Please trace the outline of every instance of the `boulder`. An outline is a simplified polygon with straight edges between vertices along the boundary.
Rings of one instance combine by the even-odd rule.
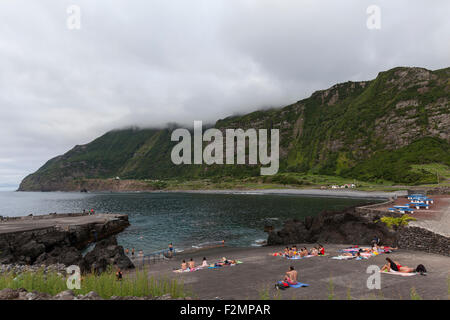
[[[78,265],[82,260],[82,255],[80,251],[74,247],[55,247],[51,252],[47,253],[46,252],[42,254],[36,259],[35,264],[53,265],[58,264],[62,264],[66,266],[74,265]]]
[[[52,298],[55,300],[74,300],[75,296],[74,292],[71,290],[67,290],[59,293]]]
[[[123,270],[130,269],[134,268],[134,264],[131,261],[126,255],[124,251],[123,247],[118,245],[116,237],[112,235],[112,237],[97,242],[93,250],[86,254],[82,261],[81,266],[82,272],[86,272],[93,271],[97,273],[101,273],[107,270],[108,266],[116,266]]]
[[[18,299],[19,297],[19,292],[18,290],[14,290],[9,288],[4,288],[6,289],[0,290],[0,300],[11,300]]]
[[[96,292],[92,291],[84,295],[79,295],[77,296],[77,300],[103,300]]]
[[[396,237],[395,233],[387,228],[385,224],[376,220],[371,220],[361,216],[355,211],[355,208],[349,208],[341,212],[323,212],[315,217],[307,217],[302,221],[288,221],[281,230],[270,232],[268,239],[268,245],[291,245],[297,243],[325,243],[348,244],[370,244],[372,239],[376,234],[382,240],[384,244],[396,245]]]

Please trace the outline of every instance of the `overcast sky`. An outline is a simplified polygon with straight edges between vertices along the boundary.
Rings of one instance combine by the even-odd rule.
[[[450,66],[450,0],[419,1],[309,0],[74,0],[0,0],[0,189],[16,188],[23,177],[37,169],[52,157],[64,153],[77,144],[85,144],[109,130],[131,125],[155,126],[176,122],[192,125],[193,120],[212,121],[234,114],[274,106],[283,106],[309,96],[313,91],[327,88],[338,82],[373,79],[378,72],[397,66],[419,66],[431,69],[437,69]],[[374,4],[381,8],[381,30],[367,29],[367,8]],[[81,10],[81,29],[70,30],[67,25],[69,5],[78,5]]]

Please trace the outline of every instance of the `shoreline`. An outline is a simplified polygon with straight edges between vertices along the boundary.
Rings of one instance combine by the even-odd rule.
[[[116,191],[91,191],[86,193],[82,193],[78,191],[21,191],[17,190],[13,191],[4,191],[6,192],[31,193],[40,192],[45,193],[49,192],[62,193],[101,194],[107,194],[146,193],[179,193],[202,194],[224,194],[228,195],[232,194],[237,195],[291,195],[316,197],[337,198],[371,199],[386,200],[407,195],[407,190],[401,190],[389,192],[383,191],[366,191],[342,189],[333,190],[327,189],[301,189],[287,188],[285,189],[280,188],[276,189],[190,189],[164,190]]]

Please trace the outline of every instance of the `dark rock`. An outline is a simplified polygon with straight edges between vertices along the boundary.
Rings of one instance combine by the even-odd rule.
[[[59,293],[52,298],[55,300],[74,300],[75,296],[74,292],[71,290],[67,290]]]
[[[97,242],[93,250],[86,254],[81,265],[82,272],[86,272],[93,271],[100,273],[106,271],[109,266],[116,266],[123,270],[130,269],[134,268],[134,264],[131,261],[126,255],[122,246],[117,245],[117,240],[115,236]]]
[[[36,259],[35,264],[53,265],[54,264],[63,264],[67,266],[73,265],[77,265],[81,262],[82,258],[81,252],[77,249],[73,247],[55,247],[51,252],[42,254]]]
[[[77,300],[103,300],[96,292],[92,291],[85,295],[81,295],[77,296]]]
[[[81,252],[78,250],[82,250],[96,238],[99,240],[112,236],[122,231],[129,226],[128,216],[124,215],[119,215],[114,219],[105,219],[105,223],[88,223],[81,225],[74,225],[69,228],[61,227],[56,225],[46,228],[20,232],[0,233],[0,264],[20,264],[22,265],[63,263],[67,265],[78,264],[81,259]],[[45,219],[50,216],[36,216],[31,219]],[[21,218],[27,221],[31,218],[23,217]],[[60,215],[63,217],[77,214]]]
[[[4,288],[6,289],[0,290],[0,300],[13,300],[19,298],[19,292],[18,290],[14,290],[9,288]]]
[[[376,235],[386,244],[395,245],[396,241],[396,236],[394,232],[386,227],[383,223],[360,216],[355,210],[355,208],[349,208],[341,212],[321,212],[318,216],[305,218],[303,222],[288,221],[280,231],[269,232],[268,245],[287,245],[295,243],[323,243],[350,244],[354,243],[361,244],[370,244],[372,239]]]

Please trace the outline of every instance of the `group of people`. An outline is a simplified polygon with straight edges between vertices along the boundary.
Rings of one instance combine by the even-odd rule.
[[[126,255],[129,256],[131,252],[131,259],[132,258],[136,257],[135,256],[135,248],[132,248],[130,252],[130,250],[131,249],[127,248],[125,250]],[[139,250],[138,252],[138,256],[139,258],[143,258],[144,257],[144,253],[143,250]]]
[[[187,263],[186,260],[183,260],[181,264],[181,270],[185,271],[189,269],[189,270],[193,270],[197,267],[196,266],[195,262],[192,257]],[[204,257],[202,262],[201,267],[207,267],[209,266],[207,262],[206,257]]]
[[[341,255],[344,256],[362,258],[366,258],[369,256],[375,256],[384,253],[392,253],[393,251],[399,249],[395,247],[383,246],[379,246],[378,244],[374,244],[371,248],[360,248],[358,247],[345,249],[348,250]]]
[[[210,267],[210,266],[207,261],[206,257],[203,257],[203,259],[202,264],[198,267],[196,267],[195,261],[194,261],[192,257],[187,263],[186,260],[182,260],[181,266],[181,270],[184,271],[190,270],[191,271],[196,270],[197,268],[201,268]],[[227,265],[233,265],[239,263],[235,260],[230,260],[224,257],[220,260],[220,261],[213,264],[211,264],[211,267],[221,267]]]
[[[273,255],[278,256],[276,255],[283,256],[288,258],[292,258],[297,256],[301,257],[312,256],[316,256],[325,255],[325,250],[323,246],[319,244],[317,247],[314,247],[309,250],[305,247],[298,249],[296,244],[291,247],[287,247],[282,251],[275,254]]]

